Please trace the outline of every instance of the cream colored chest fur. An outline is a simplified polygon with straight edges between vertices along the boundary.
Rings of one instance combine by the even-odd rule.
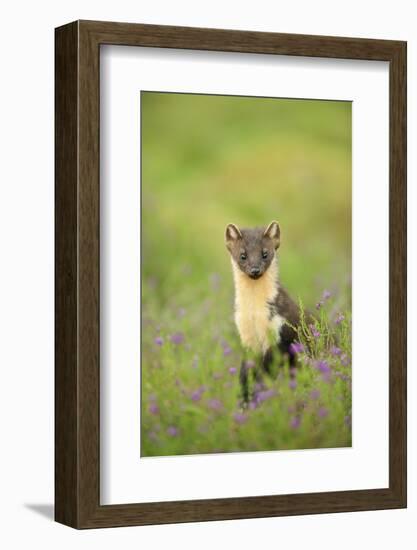
[[[272,336],[274,342],[279,342],[279,330],[285,320],[279,315],[275,315],[270,319],[270,309],[267,302],[272,303],[277,293],[277,263],[273,262],[266,273],[259,280],[252,280],[241,271],[232,259],[232,263],[235,286],[235,320],[243,346],[255,352],[265,352],[270,345]]]

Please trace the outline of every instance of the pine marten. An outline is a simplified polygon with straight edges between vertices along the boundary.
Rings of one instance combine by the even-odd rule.
[[[297,338],[296,328],[300,325],[301,313],[300,309],[279,282],[277,251],[280,245],[280,228],[277,222],[273,221],[266,227],[240,229],[234,224],[227,225],[225,234],[226,246],[230,253],[234,279],[235,293],[235,321],[243,347],[260,358],[261,367],[269,374],[273,356],[274,348],[278,347],[282,355],[288,358],[290,366],[294,366],[296,360],[293,343]],[[240,372],[243,401],[247,402],[249,397],[247,363],[243,360]],[[257,365],[254,370],[256,379],[260,374]]]

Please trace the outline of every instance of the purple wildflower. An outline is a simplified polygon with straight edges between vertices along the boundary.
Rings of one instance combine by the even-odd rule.
[[[297,381],[295,379],[291,379],[289,383],[289,388],[295,390],[297,386]]]
[[[309,327],[314,338],[320,338],[320,333],[315,326],[316,325],[310,324]]]
[[[298,429],[301,423],[301,420],[299,416],[294,416],[293,418],[292,416],[290,423],[290,427],[293,429]]]
[[[344,417],[344,422],[346,426],[350,427],[351,425],[351,417],[352,416],[348,415]]]
[[[329,374],[330,372],[330,368],[327,362],[323,360],[319,360],[321,361],[317,361],[316,366],[317,370],[318,370],[323,374]]]
[[[183,333],[179,332],[171,335],[170,339],[173,344],[179,345],[183,343],[185,338]]]
[[[324,407],[320,407],[318,411],[318,416],[321,418],[326,418],[328,415],[328,410]]]
[[[154,340],[154,343],[158,346],[162,346],[164,342],[163,338],[161,336],[157,336]]]
[[[244,424],[247,420],[248,416],[243,413],[237,412],[235,413],[234,413],[233,417],[236,423],[240,425]]]
[[[340,359],[343,366],[348,366],[349,364],[349,358],[347,354],[343,354]]]
[[[235,367],[230,367],[229,369],[229,373],[232,375],[236,374],[237,370],[237,368]]]
[[[218,411],[222,409],[223,409],[223,404],[219,399],[213,398],[208,401],[208,406],[211,410]]]
[[[198,390],[193,391],[190,396],[192,401],[196,402],[200,400],[201,398],[202,393],[199,388]]]
[[[264,391],[260,391],[256,396],[255,399],[257,403],[261,403],[267,400],[276,395],[276,391],[272,388]]]
[[[332,295],[330,291],[326,289],[325,291],[324,289],[322,296],[322,300],[327,301],[331,296]]]
[[[227,343],[224,343],[223,346],[223,354],[225,357],[231,354],[232,352],[232,350]]]
[[[170,435],[172,437],[176,437],[178,435],[179,431],[175,426],[169,426],[167,430],[168,435]]]
[[[320,396],[320,391],[317,389],[313,389],[310,393],[310,398],[314,400],[317,400]]]
[[[318,301],[320,302],[317,302],[315,307],[316,307],[317,310],[320,310],[324,303],[323,301]]]
[[[330,349],[330,353],[335,356],[337,356],[341,355],[342,351],[339,347],[335,346],[332,346]]]
[[[158,415],[159,413],[159,409],[158,405],[154,402],[151,402],[148,409],[150,413],[154,415]]]
[[[342,322],[345,318],[343,314],[338,314],[335,320],[335,324],[338,325],[342,323]]]
[[[304,352],[304,347],[301,343],[297,342],[292,342],[294,343],[291,343],[289,348],[291,353],[300,353]]]

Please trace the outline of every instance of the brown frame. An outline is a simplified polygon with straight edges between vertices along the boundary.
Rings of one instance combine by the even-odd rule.
[[[393,41],[147,25],[85,21],[77,21],[56,29],[55,39],[56,117],[56,241],[55,424],[55,521],[77,528],[90,528],[275,516],[399,508],[406,508],[406,42]],[[389,488],[319,493],[117,505],[100,505],[99,493],[99,206],[99,56],[101,44],[110,44],[332,58],[389,61],[390,97],[390,199],[389,336]]]

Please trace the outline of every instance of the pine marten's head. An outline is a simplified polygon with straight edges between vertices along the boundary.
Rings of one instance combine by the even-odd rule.
[[[225,234],[226,246],[230,253],[233,261],[240,270],[252,279],[258,279],[267,271],[275,257],[275,253],[280,244],[280,229],[278,223],[273,221],[267,227],[240,229],[234,224],[227,225]]]

